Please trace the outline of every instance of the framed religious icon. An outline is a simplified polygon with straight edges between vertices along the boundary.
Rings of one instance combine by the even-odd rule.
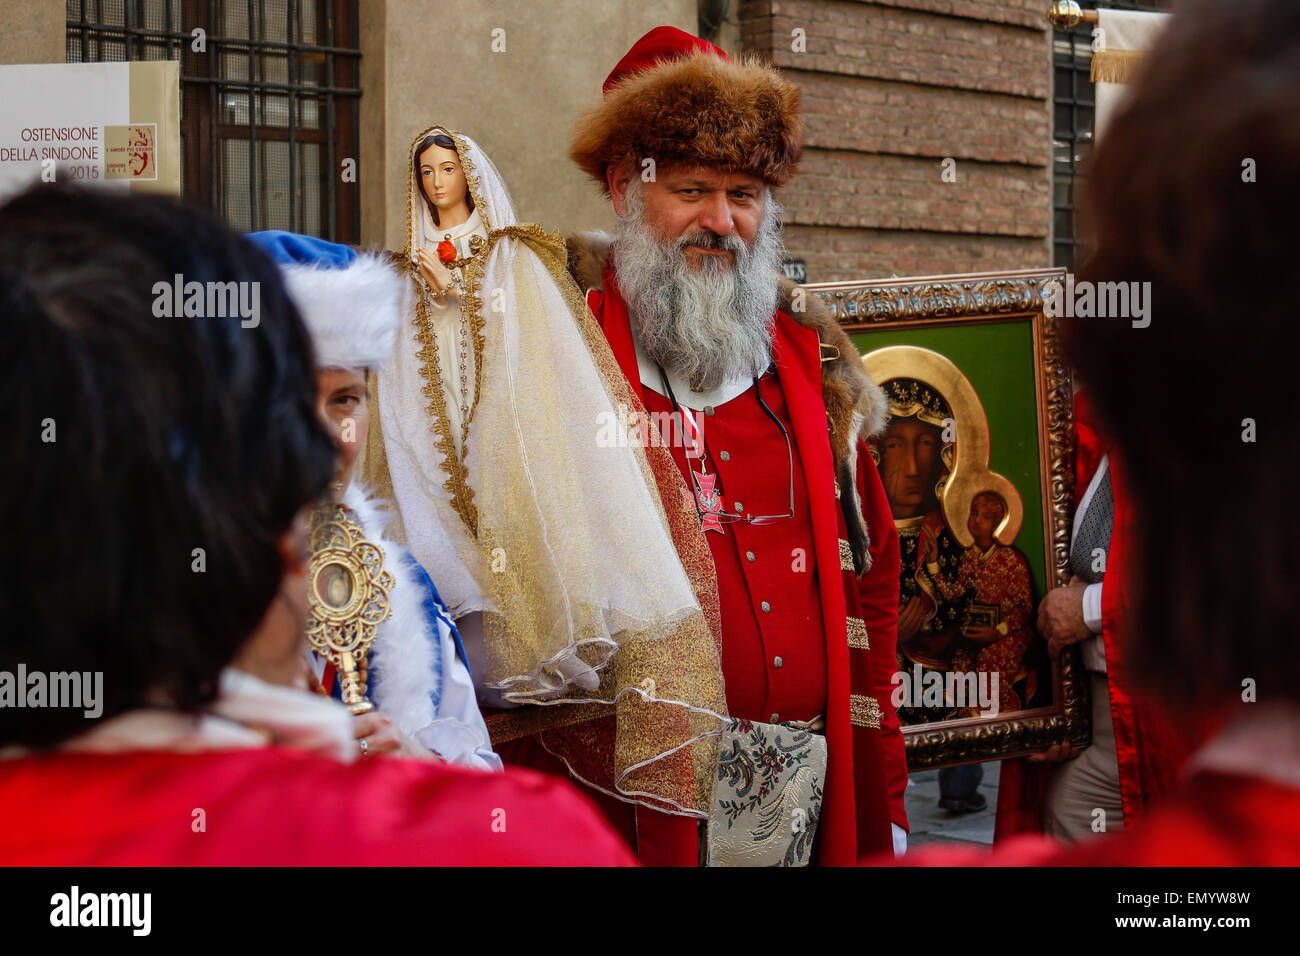
[[[1043,312],[1044,287],[1063,278],[1063,270],[1045,270],[813,284],[803,287],[829,304],[861,353],[864,364],[886,394],[889,414],[884,432],[867,444],[878,466],[900,538],[901,557],[898,653],[892,698],[902,721],[909,765],[915,769],[1029,754],[1068,740],[1078,748],[1089,744],[1087,689],[1077,646],[1053,661],[1035,625],[1038,603],[1049,588],[1066,584],[1073,503],[1073,428],[1070,378],[1060,359],[1056,320]]]

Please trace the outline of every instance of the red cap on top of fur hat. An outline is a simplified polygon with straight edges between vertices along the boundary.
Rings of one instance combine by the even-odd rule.
[[[710,53],[730,62],[730,57],[722,50],[710,42],[671,26],[657,26],[638,40],[613,69],[604,82],[601,91],[607,95],[612,87],[629,75],[649,69],[661,63],[679,59],[696,52]]]
[[[606,169],[629,160],[640,168],[647,157],[659,165],[686,164],[749,173],[776,187],[782,185],[793,175],[801,154],[803,130],[798,91],[777,69],[750,57],[736,62],[712,44],[672,27],[657,27],[638,40],[604,81],[604,100],[584,113],[576,124],[569,156],[607,192]]]

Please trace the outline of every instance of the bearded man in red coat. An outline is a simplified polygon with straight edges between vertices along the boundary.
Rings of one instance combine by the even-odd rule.
[[[658,27],[639,40],[605,80],[603,101],[580,118],[569,155],[605,190],[622,222],[612,244],[589,236],[570,240],[570,265],[623,373],[651,416],[674,424],[673,457],[694,497],[715,567],[721,606],[721,655],[728,707],[736,719],[809,727],[825,735],[828,758],[816,853],[821,864],[849,863],[861,852],[901,850],[906,841],[906,768],[900,726],[889,696],[895,664],[899,566],[898,538],[880,478],[863,440],[883,427],[887,402],[828,309],[781,277],[780,209],[770,191],[792,177],[803,139],[797,90],[774,69],[754,62],[736,63],[711,44],[669,27]],[[648,846],[659,846],[660,861],[692,862],[695,823],[639,809],[636,830],[643,861]]]

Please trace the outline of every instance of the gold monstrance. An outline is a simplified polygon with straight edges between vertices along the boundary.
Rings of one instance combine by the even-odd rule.
[[[310,612],[307,635],[311,649],[336,666],[341,678],[342,701],[357,715],[373,710],[373,705],[366,697],[366,659],[379,625],[390,616],[389,593],[395,584],[392,574],[384,569],[384,550],[366,539],[363,531],[348,508],[332,503],[316,511],[310,530],[311,556],[308,573]]]

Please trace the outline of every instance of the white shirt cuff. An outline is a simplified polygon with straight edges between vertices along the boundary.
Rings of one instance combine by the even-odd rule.
[[[1085,624],[1093,634],[1101,634],[1103,630],[1102,613],[1102,604],[1103,582],[1087,585],[1084,591],[1082,599],[1082,613]]]
[[[907,849],[908,832],[897,824],[891,822],[894,857],[900,857],[904,855]]]

